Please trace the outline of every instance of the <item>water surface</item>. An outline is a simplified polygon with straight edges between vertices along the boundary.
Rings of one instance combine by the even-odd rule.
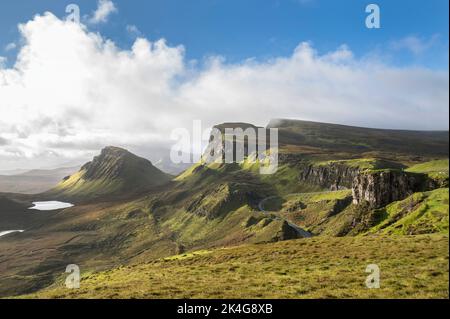
[[[57,201],[45,201],[41,202],[33,202],[34,207],[28,208],[32,210],[47,211],[62,209],[71,207],[75,206],[73,205],[74,204]]]

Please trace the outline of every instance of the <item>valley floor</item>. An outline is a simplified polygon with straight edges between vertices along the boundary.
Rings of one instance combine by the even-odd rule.
[[[433,234],[431,235],[397,236],[318,237],[265,244],[244,245],[236,247],[200,251],[157,260],[147,263],[120,267],[112,270],[94,273],[82,273],[81,285],[79,289],[67,289],[64,285],[64,277],[60,277],[55,284],[25,298],[449,298],[449,235]],[[368,275],[365,271],[368,264],[376,264],[380,269],[380,289],[367,289],[365,282]]]

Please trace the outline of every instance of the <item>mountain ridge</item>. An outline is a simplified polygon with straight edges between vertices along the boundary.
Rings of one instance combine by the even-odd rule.
[[[108,196],[137,193],[143,192],[153,187],[162,185],[168,183],[172,177],[156,168],[149,160],[138,156],[122,148],[111,146],[107,146],[101,150],[101,153],[93,158],[93,160],[83,165],[79,171],[72,175],[66,177],[54,188],[47,193],[70,198],[90,199],[102,196]]]

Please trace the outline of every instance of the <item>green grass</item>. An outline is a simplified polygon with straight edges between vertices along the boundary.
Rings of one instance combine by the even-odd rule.
[[[276,173],[271,175],[261,175],[260,177],[261,181],[273,186],[278,194],[282,195],[286,195],[292,193],[314,192],[322,190],[321,187],[299,182],[299,171],[296,167],[288,165],[279,165],[278,169]]]
[[[250,245],[206,251],[157,260],[152,262],[126,266],[106,271],[82,274],[80,289],[72,290],[66,289],[63,284],[64,275],[50,287],[25,298],[449,298],[448,251],[448,235],[421,235],[388,237],[382,236],[348,237],[340,238],[320,237],[280,242],[271,244]],[[365,270],[368,264],[378,264],[381,272],[380,289],[368,289],[365,284],[367,274]]]
[[[120,190],[124,186],[124,181],[118,179],[116,180],[110,180],[103,178],[104,179],[87,180],[83,178],[84,170],[80,170],[80,171],[70,176],[68,179],[61,182],[52,190],[56,192],[61,192],[68,196],[91,197],[97,195],[101,195],[114,193]]]
[[[240,166],[242,170],[250,172],[262,182],[273,187],[277,194],[281,195],[285,195],[293,193],[308,192],[313,192],[322,190],[319,186],[313,185],[309,185],[305,183],[299,183],[299,176],[300,172],[298,168],[293,165],[279,163],[277,170],[274,174],[262,175],[259,172],[260,167],[260,163],[249,163],[248,161],[244,161]]]
[[[297,199],[302,200],[309,203],[318,202],[326,200],[332,200],[343,199],[349,196],[352,194],[351,190],[341,190],[337,191],[324,192],[316,193],[312,193],[310,194],[306,193],[298,195],[292,195]]]
[[[447,159],[444,159],[440,160],[436,160],[423,163],[419,164],[409,167],[406,171],[416,173],[425,173],[440,172],[447,173],[448,175],[449,169],[449,160]]]
[[[353,168],[357,168],[361,170],[373,170],[380,169],[395,168],[397,169],[403,167],[401,164],[394,162],[387,161],[374,158],[357,158],[359,159],[340,160],[336,160],[322,161],[315,164],[318,166],[327,166],[335,164],[339,164],[347,166]]]
[[[191,252],[178,255],[176,255],[164,258],[163,260],[165,261],[182,260],[191,258],[202,255],[211,254],[212,251],[206,250],[199,250],[197,251]]]
[[[376,211],[380,219],[379,224],[372,228],[368,233],[373,233],[378,232],[386,234],[408,235],[409,234],[438,233],[449,234],[449,192],[448,188],[433,190],[434,191],[416,193],[403,200],[392,203],[385,208]]]
[[[285,202],[279,205],[278,213],[291,222],[309,231],[315,235],[327,235],[338,236],[348,229],[348,225],[351,224],[353,213],[353,205],[351,205],[351,190],[340,190],[340,191],[313,193],[295,194],[285,197]]]
[[[417,173],[421,173],[426,174],[432,179],[438,182],[439,185],[444,186],[448,186],[449,172],[449,159],[443,159],[441,160],[436,160],[415,165],[407,169],[408,172]]]
[[[190,250],[196,247],[226,246],[245,242],[252,243],[270,242],[275,240],[282,232],[282,221],[269,219],[264,215],[259,212],[254,211],[247,206],[243,206],[231,212],[220,218],[211,219],[191,213],[189,214],[181,210],[176,213],[162,223],[161,225],[178,234],[176,239]]]

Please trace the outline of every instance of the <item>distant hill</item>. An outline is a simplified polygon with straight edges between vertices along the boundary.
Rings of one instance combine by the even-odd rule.
[[[0,176],[6,176],[17,175],[25,173],[31,170],[27,169],[13,169],[11,170],[0,170]]]
[[[173,163],[170,157],[170,151],[168,151],[168,154],[160,157],[158,160],[153,163],[153,165],[162,171],[169,174],[174,176],[178,175],[187,169],[193,164],[189,163]]]
[[[48,193],[66,197],[89,199],[107,195],[120,195],[143,192],[156,186],[164,184],[170,181],[170,176],[159,170],[148,160],[137,156],[124,149],[110,146],[103,149],[100,154],[91,161],[82,166],[80,170],[71,176],[67,176],[54,188]]]
[[[420,161],[439,158],[448,158],[449,150],[449,131],[425,131],[378,129],[297,120],[275,119],[268,124],[267,128],[278,128],[280,147],[285,151],[292,153],[309,153],[315,155],[333,156],[333,158],[366,157],[386,157],[394,160],[411,161]]]
[[[64,168],[60,168],[48,170],[33,170],[22,172],[22,170],[16,172],[20,173],[0,175],[0,192],[7,192],[29,194],[37,194],[49,190],[63,178],[77,171],[80,167],[66,167]]]

